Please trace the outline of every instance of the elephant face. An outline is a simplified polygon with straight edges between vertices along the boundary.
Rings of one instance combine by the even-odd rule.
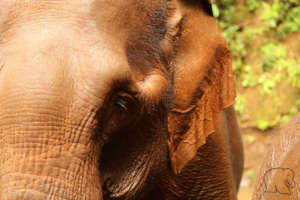
[[[3,1],[0,16],[0,183],[0,199],[83,199],[130,198],[144,183],[154,164],[167,162],[166,156],[169,148],[171,164],[174,172],[178,173],[195,154],[198,147],[205,143],[205,139],[213,130],[214,112],[230,104],[232,93],[227,94],[232,85],[228,49],[211,16],[208,2],[165,0],[122,1],[94,0],[81,1],[77,0],[43,1]],[[207,116],[211,123],[206,123]]]

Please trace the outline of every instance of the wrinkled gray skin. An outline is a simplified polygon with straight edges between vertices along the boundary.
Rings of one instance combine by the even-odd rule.
[[[170,68],[175,51],[179,23],[184,23],[171,10],[180,4],[182,10],[199,12],[210,21],[214,23],[206,1],[185,5],[188,1],[174,1],[171,7],[163,0],[122,1],[116,0],[63,0],[59,1],[47,0],[32,1],[18,0],[0,0],[0,200],[42,200],[47,199],[66,200],[140,199],[235,199],[243,165],[242,146],[234,112],[232,106],[219,113],[220,120],[215,133],[209,136],[205,145],[199,149],[197,156],[184,167],[180,175],[176,175],[172,172],[168,152],[168,113],[176,98],[190,96],[175,93],[173,74],[176,67]],[[219,32],[211,31],[212,45],[201,47],[214,56],[214,50],[227,48]],[[200,58],[190,55],[182,58],[183,62],[195,63]],[[187,90],[192,94],[196,92]]]

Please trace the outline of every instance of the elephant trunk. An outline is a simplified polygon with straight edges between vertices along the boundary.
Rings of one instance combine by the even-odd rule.
[[[70,88],[64,87],[67,90],[59,93],[58,87],[53,87],[47,90],[43,87],[34,85],[29,79],[21,85],[8,80],[3,80],[0,83],[0,154],[0,200],[42,200],[46,199],[67,200],[102,200],[102,193],[99,170],[99,159],[102,146],[101,140],[96,137],[97,124],[95,107],[86,102],[85,98],[77,98],[80,100],[74,100],[74,96],[70,95]]]

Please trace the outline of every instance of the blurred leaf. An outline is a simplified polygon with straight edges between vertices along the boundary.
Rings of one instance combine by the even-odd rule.
[[[247,172],[247,176],[252,180],[254,180],[256,176],[255,171],[254,170],[250,170]]]
[[[290,115],[284,115],[283,117],[282,115],[281,122],[283,126],[285,125],[291,120],[292,116]]]
[[[269,127],[269,123],[267,121],[263,120],[259,120],[257,125],[258,129],[262,130],[263,131],[268,129]]]
[[[218,7],[214,2],[212,5],[212,9],[214,17],[217,18],[219,17],[220,13]]]
[[[237,94],[236,98],[235,109],[238,113],[242,114],[243,113],[246,102],[246,97],[242,95],[238,94]]]

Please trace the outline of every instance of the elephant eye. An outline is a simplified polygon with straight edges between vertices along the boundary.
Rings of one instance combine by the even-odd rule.
[[[128,111],[129,107],[129,103],[126,99],[122,98],[117,98],[116,103],[115,101],[115,105],[122,109],[124,111]]]
[[[114,102],[115,106],[122,110],[124,112],[128,112],[134,105],[135,99],[131,95],[126,93],[121,93],[123,94],[120,94],[116,97]]]

